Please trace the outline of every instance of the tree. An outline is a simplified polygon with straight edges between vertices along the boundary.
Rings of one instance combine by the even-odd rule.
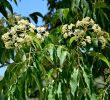
[[[1,12],[7,19],[3,18],[0,21],[0,35],[1,39],[0,50],[1,54],[0,59],[1,67],[8,66],[3,79],[0,82],[0,94],[3,95],[6,100],[26,100],[31,97],[35,97],[36,94],[40,100],[85,100],[109,100],[110,98],[110,52],[109,54],[110,49],[109,45],[110,45],[109,27],[110,23],[109,14],[110,7],[110,3],[106,0],[74,0],[68,0],[68,2],[65,0],[48,0],[49,13],[43,17],[41,13],[35,12],[29,15],[37,23],[36,17],[37,19],[38,15],[42,17],[45,22],[45,27],[37,27],[29,22],[29,18],[19,16],[15,14],[11,15],[8,13],[6,17],[2,11]],[[10,59],[12,60],[10,63]]]

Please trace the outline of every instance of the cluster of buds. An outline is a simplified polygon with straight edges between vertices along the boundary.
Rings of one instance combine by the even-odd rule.
[[[41,41],[45,41],[43,40],[50,34],[48,33],[50,32],[46,31],[46,27],[37,27],[36,29],[37,31],[37,35],[36,33],[37,38]]]
[[[26,20],[22,19],[18,21],[17,26],[16,24],[13,28],[12,26],[11,28],[8,32],[3,35],[2,34],[2,39],[4,42],[6,48],[8,49],[12,48],[17,47],[21,48],[23,44],[25,44],[30,45],[32,40],[31,35],[30,37],[27,33],[31,31],[32,32],[34,32],[35,28],[36,27],[32,24],[27,21],[29,20]]]
[[[91,44],[91,40],[92,41],[90,36],[86,36],[86,37],[81,43],[82,46],[86,46],[87,44]]]
[[[92,28],[94,32],[95,33],[96,33],[98,41],[102,44],[102,48],[104,48],[105,47],[107,43],[107,39],[105,38],[109,37],[109,33],[106,32],[101,30],[101,28],[98,24],[94,24],[92,27]]]
[[[74,24],[69,24],[71,25],[66,24],[62,26],[62,33],[64,38],[71,37],[75,36],[73,37],[75,37],[75,41],[80,41],[80,42],[82,46],[86,46],[87,44],[91,44],[92,42],[92,38],[94,38],[98,40],[98,42],[102,44],[102,47],[105,47],[107,43],[107,42],[106,38],[110,35],[106,32],[102,31],[99,25],[98,24],[94,24],[96,23],[89,17],[85,17],[87,18],[83,18],[80,22],[79,19],[74,26]],[[96,35],[91,35],[87,33],[90,32],[91,32],[95,34]]]
[[[92,20],[90,17],[85,17],[87,18],[83,18],[80,22],[79,19],[76,23],[76,28],[83,27],[81,28],[87,29],[89,25],[90,26],[93,26],[94,24],[93,18]]]
[[[75,25],[73,24],[67,25],[69,24],[66,24],[62,26],[62,33],[64,38],[66,38],[71,37],[73,33],[73,29]]]

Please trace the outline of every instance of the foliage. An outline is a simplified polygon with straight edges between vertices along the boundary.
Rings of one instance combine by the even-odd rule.
[[[13,9],[9,1],[8,0],[0,0],[0,11],[4,17],[5,16],[7,19],[8,15],[8,11],[10,11],[13,15]],[[10,0],[10,1],[14,1],[14,2],[17,6],[17,0]]]
[[[26,19],[28,18],[21,17],[17,15],[8,15],[7,19],[3,18],[0,21],[0,63],[1,67],[6,66],[8,67],[5,73],[4,77],[0,82],[0,93],[4,98],[6,100],[28,100],[29,98],[37,96],[40,100],[82,100],[110,100],[110,52],[109,54],[110,48],[110,39],[109,30],[108,26],[110,25],[109,20],[109,13],[106,12],[107,9],[109,12],[109,6],[104,6],[110,4],[105,0],[102,1],[100,0],[97,1],[91,0],[68,0],[68,2],[65,0],[60,1],[56,0],[48,0],[49,8],[50,12],[49,13],[51,16],[44,17],[46,23],[45,27],[37,27],[31,23]],[[35,12],[30,14],[31,18],[37,23],[37,16],[43,17],[39,12]],[[100,20],[100,16],[99,18],[97,14],[98,13],[104,15],[102,18],[108,22]],[[104,13],[101,12],[99,13],[100,8]],[[99,5],[99,1],[102,3]],[[86,17],[87,15],[92,17]],[[94,17],[95,21],[92,19]],[[96,6],[96,4],[100,6]]]
[[[64,23],[68,23],[75,22],[80,19],[80,20],[85,17],[88,16],[92,18],[105,30],[109,32],[110,32],[110,28],[109,30],[110,24],[110,13],[107,12],[110,12],[110,4],[109,0],[68,0],[68,2],[65,0],[47,0],[48,2],[48,7],[49,11],[47,15],[44,18],[44,19],[46,23],[50,23],[51,21],[52,16],[56,11],[57,10],[63,11],[64,9],[64,14],[67,7],[69,10],[69,12],[67,14],[67,18],[64,18],[65,22],[64,20]],[[54,27],[60,25],[61,25],[61,21],[58,19],[56,19],[55,22],[56,23],[52,26]],[[59,16],[58,13],[57,15]],[[53,24],[52,22],[51,24]],[[61,15],[61,12],[60,13]],[[56,14],[55,15],[56,17]]]
[[[109,76],[104,77],[104,69],[109,70],[110,65],[109,64],[109,56],[104,57],[104,51],[109,48],[109,42],[107,39],[109,38],[109,34],[101,29],[93,20],[88,17],[85,18],[75,24],[66,24],[56,28],[50,30],[50,33],[47,33],[46,28],[42,27],[37,27],[37,28],[26,20],[15,16],[15,19],[18,18],[18,20],[14,26],[6,33],[2,36],[5,46],[7,50],[14,50],[13,61],[8,66],[7,70],[3,79],[0,84],[1,94],[5,94],[5,99],[9,99],[13,100],[17,99],[24,100],[29,98],[33,92],[37,89],[39,92],[39,99],[48,99],[52,100],[57,99],[61,99],[59,100],[66,99],[68,100],[73,99],[77,100],[84,99],[93,99],[91,98],[98,99],[109,99]],[[104,81],[104,83],[97,83],[97,77],[102,77],[101,82]],[[29,39],[24,39],[29,35]],[[94,71],[97,66],[98,70]],[[43,40],[39,37],[44,37]],[[11,42],[12,44],[8,43]]]

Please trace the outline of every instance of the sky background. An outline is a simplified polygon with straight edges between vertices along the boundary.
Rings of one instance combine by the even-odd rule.
[[[48,10],[47,7],[47,0],[20,0],[22,1],[18,2],[18,6],[16,6],[13,2],[11,3],[13,7],[14,12],[16,12],[16,13],[21,15],[22,16],[27,16],[31,13],[36,12],[41,12],[44,16],[46,14]],[[0,75],[2,75],[3,76],[5,72],[6,68],[7,67],[2,67],[4,68],[0,68]],[[38,24],[39,26],[43,25],[42,19],[40,17],[38,20]]]

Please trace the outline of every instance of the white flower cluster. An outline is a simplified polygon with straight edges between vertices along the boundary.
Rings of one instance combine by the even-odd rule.
[[[86,36],[86,37],[81,43],[82,46],[86,46],[88,44],[86,43],[91,44],[91,40],[92,41],[90,36]]]
[[[76,25],[72,24],[68,25],[69,24],[66,24],[62,26],[62,33],[64,38],[70,37],[73,33],[73,27]]]
[[[93,31],[97,33],[101,32],[101,29],[99,25],[98,24],[94,24],[92,27],[92,29],[95,30]]]
[[[107,43],[107,39],[105,38],[109,37],[109,33],[102,31],[101,28],[98,24],[94,24],[92,27],[93,31],[97,34],[97,38],[100,43],[102,44],[102,48],[104,48],[105,47]]]
[[[46,37],[50,34],[48,33],[50,32],[46,31],[46,27],[38,27],[36,28],[37,32],[37,38],[42,41],[44,41],[45,37]]]
[[[110,35],[106,32],[102,31],[99,25],[98,24],[94,24],[96,23],[89,17],[85,17],[87,18],[83,18],[80,22],[79,19],[74,26],[74,24],[69,24],[71,25],[66,24],[62,26],[62,33],[64,38],[70,37],[74,36],[75,37],[75,41],[80,41],[82,46],[86,46],[87,44],[91,44],[92,42],[92,38],[96,38],[102,45],[102,47],[105,47],[107,42],[106,38]],[[91,32],[95,34],[96,35],[91,36],[93,35],[88,35],[88,32]]]
[[[75,41],[79,41],[77,40],[82,37],[85,33],[84,30],[79,29],[75,29],[73,33],[73,34],[75,37]]]
[[[30,36],[26,33],[30,31],[33,32],[34,32],[35,28],[35,26],[27,21],[28,20],[20,19],[22,20],[18,21],[17,26],[16,24],[13,28],[12,26],[11,28],[8,32],[3,35],[2,34],[2,38],[4,42],[6,48],[8,49],[16,47],[22,47],[22,44],[26,44],[29,45],[30,44],[32,40],[31,36]]]
[[[94,25],[94,21],[89,17],[85,17],[87,18],[83,18],[80,22],[79,19],[76,24],[76,28],[80,27],[87,28],[89,26],[90,26]]]

